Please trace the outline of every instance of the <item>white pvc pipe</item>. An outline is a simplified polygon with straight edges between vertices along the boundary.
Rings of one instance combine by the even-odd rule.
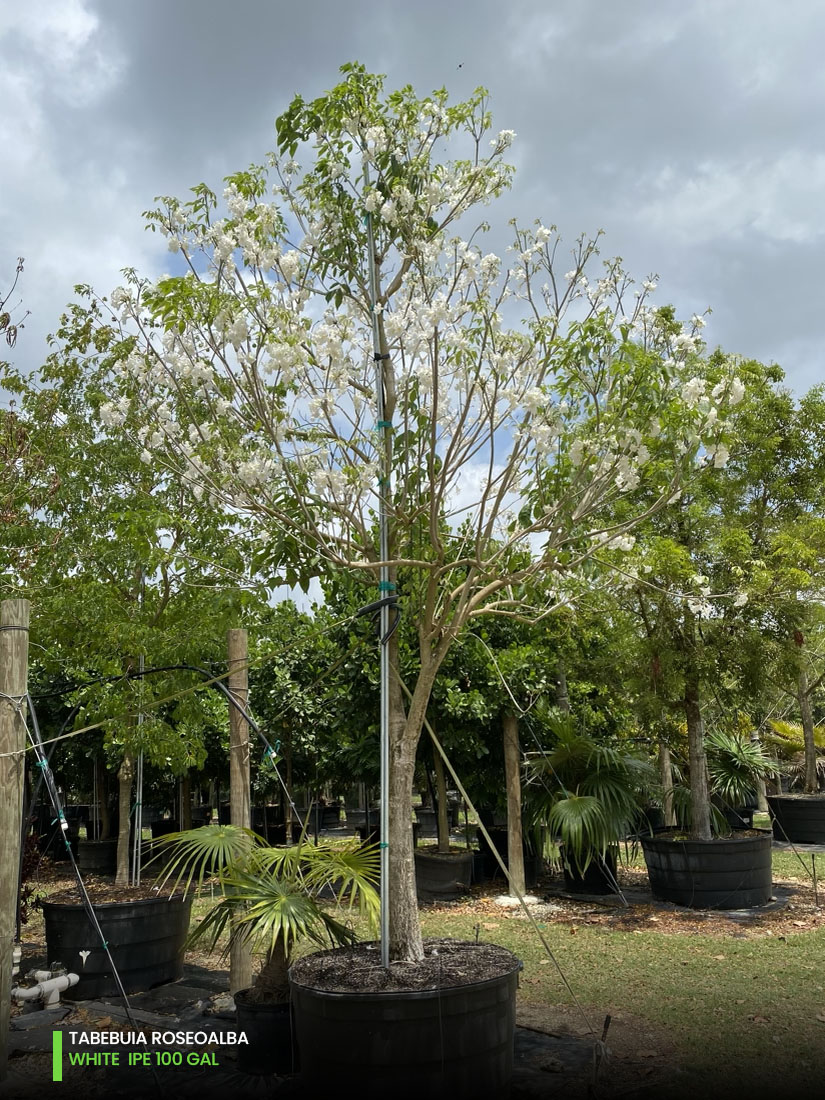
[[[51,977],[49,971],[36,971],[34,976],[40,979],[37,985],[30,987],[17,987],[11,990],[11,996],[19,1001],[30,1001],[42,998],[45,1008],[58,1008],[60,1003],[60,993],[78,983],[79,975],[71,973],[57,977]],[[41,979],[42,974],[46,977]]]

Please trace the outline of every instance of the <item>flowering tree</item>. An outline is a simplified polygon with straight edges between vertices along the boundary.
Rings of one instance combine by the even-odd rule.
[[[807,783],[816,790],[814,730],[807,681],[809,654],[804,653],[801,629],[812,619],[812,605],[821,594],[825,525],[822,518],[822,483],[825,460],[822,393],[817,387],[798,401],[783,386],[780,368],[745,360],[737,367],[746,385],[745,398],[729,418],[730,460],[721,471],[706,470],[693,480],[674,507],[648,520],[637,530],[638,542],[620,565],[626,579],[625,612],[636,616],[640,644],[635,663],[640,672],[638,705],[645,724],[663,731],[659,747],[664,781],[670,776],[669,743],[674,712],[684,720],[688,734],[692,833],[698,839],[710,839],[712,827],[704,729],[708,711],[722,728],[748,727],[778,686],[799,703],[808,751]],[[701,374],[691,384],[696,393],[712,392],[723,380],[730,363],[718,352],[709,357]]]
[[[566,276],[557,271],[561,245],[553,227],[515,225],[509,266],[480,246],[487,226],[473,224],[469,212],[499,196],[511,178],[504,156],[515,135],[507,129],[493,134],[484,91],[451,106],[444,89],[420,100],[409,87],[385,96],[381,78],[348,64],[338,87],[311,103],[297,97],[277,122],[278,153],[227,180],[222,200],[201,184],[187,203],[169,197],[148,214],[149,225],[166,236],[179,273],[150,282],[131,272],[109,301],[121,352],[105,414],[113,424],[142,409],[143,460],[176,470],[198,496],[251,518],[263,533],[262,552],[289,582],[333,566],[377,582],[382,564],[418,634],[419,670],[406,707],[399,675],[390,676],[390,800],[396,812],[389,828],[391,958],[421,958],[409,817],[416,747],[436,675],[451,646],[470,620],[489,613],[538,620],[564,599],[565,586],[586,587],[593,553],[606,544],[630,548],[634,524],[672,500],[695,463],[723,461],[723,409],[740,390],[731,376],[705,395],[691,387],[691,364],[699,353],[697,317],[685,329],[649,304],[652,280],[636,290],[618,260],[597,264],[597,241],[578,240]],[[643,508],[606,527],[600,519],[609,504],[644,483],[651,493]],[[386,511],[388,533],[383,564],[375,536],[379,499]],[[390,665],[397,670],[397,649],[390,639]]]

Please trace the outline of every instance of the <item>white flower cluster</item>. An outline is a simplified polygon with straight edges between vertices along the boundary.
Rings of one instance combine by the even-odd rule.
[[[634,547],[636,543],[635,536],[628,534],[620,534],[611,536],[608,532],[602,531],[595,534],[591,537],[592,543],[596,546],[608,549],[613,549],[625,552],[630,552]]]

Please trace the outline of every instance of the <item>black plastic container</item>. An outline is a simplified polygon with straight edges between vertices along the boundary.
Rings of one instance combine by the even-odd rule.
[[[575,861],[568,858],[562,845],[561,852],[564,882],[566,890],[571,893],[595,895],[604,895],[616,893],[617,885],[617,856],[615,850],[608,848],[604,858],[596,854],[582,871]]]
[[[116,871],[118,838],[98,840],[80,838],[78,842],[77,857],[78,867],[82,871],[98,875],[114,875]]]
[[[487,881],[504,877],[498,862],[483,833],[479,829],[478,836],[479,849],[482,858],[476,865],[480,876],[474,881]],[[523,858],[526,886],[531,889],[536,885],[541,869],[541,859],[530,850],[526,842],[523,842]],[[509,870],[508,836],[506,828],[488,826],[487,831],[496,850],[500,855],[505,865]]]
[[[774,795],[767,798],[773,820],[773,836],[780,841],[790,841],[798,843],[820,844],[825,845],[825,795]]]
[[[656,898],[691,908],[728,910],[751,908],[767,904],[772,894],[771,833],[762,829],[757,836],[735,836],[708,841],[673,839],[674,830],[666,830],[651,836],[640,836],[652,891]]]
[[[471,850],[457,853],[440,854],[436,852],[423,852],[417,849],[414,854],[417,894],[419,901],[448,901],[455,900],[469,893],[473,864],[473,854]]]
[[[55,863],[67,862],[69,858],[65,843],[64,836],[68,838],[72,852],[77,859],[79,838],[76,827],[70,826],[66,832],[56,825],[50,825],[49,831],[40,835],[38,839],[38,845],[43,854],[49,856]]]
[[[381,834],[379,824],[379,819],[376,812],[374,817],[372,812],[370,816],[371,826],[363,825],[357,827],[356,831],[362,844],[374,845],[381,843]],[[417,821],[412,823],[413,843],[413,847],[416,848],[420,837],[420,825]]]
[[[152,822],[151,827],[152,838],[156,838],[180,831],[180,826],[178,821],[174,819],[162,818]]]
[[[417,820],[420,827],[420,836],[430,838],[437,836],[437,811],[430,808],[417,807],[415,811]]]
[[[238,1031],[245,1032],[249,1045],[240,1044],[237,1048],[237,1066],[240,1071],[248,1074],[265,1076],[295,1074],[299,1067],[297,1046],[293,1040],[293,1033],[290,1004],[277,1004],[257,1003],[249,1000],[250,989],[238,991],[234,996],[237,1012]]]
[[[747,807],[723,807],[722,812],[724,817],[729,826],[733,829],[753,829],[753,823],[754,809]]]
[[[189,925],[192,898],[178,896],[173,898],[163,897],[127,902],[94,904],[95,913],[126,992],[137,992],[180,979],[183,973],[184,945]],[[108,957],[82,905],[43,901],[48,962],[58,961],[79,975],[79,983],[62,994],[67,1000],[79,1000],[116,995],[118,991]],[[89,952],[85,958],[80,952]]]
[[[301,1058],[302,1084],[308,1096],[333,1095],[375,1100],[389,1096],[396,1100],[448,1097],[452,1100],[497,1100],[508,1096],[512,1072],[517,978],[521,963],[512,955],[512,969],[498,977],[464,986],[413,992],[365,993],[334,993],[291,982],[295,1031]]]

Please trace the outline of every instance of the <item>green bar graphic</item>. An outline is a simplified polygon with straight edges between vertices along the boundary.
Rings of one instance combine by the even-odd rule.
[[[53,1031],[53,1082],[62,1082],[62,1031]]]

